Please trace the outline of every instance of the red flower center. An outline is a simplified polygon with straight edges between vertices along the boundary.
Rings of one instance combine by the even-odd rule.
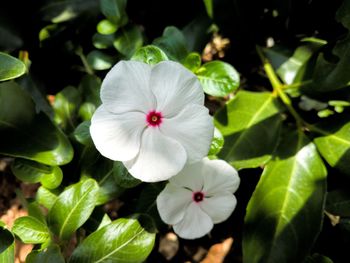
[[[197,203],[201,202],[202,200],[203,202],[204,197],[204,193],[203,193],[199,191],[200,192],[194,192],[192,196],[193,201]]]
[[[147,114],[146,119],[148,126],[156,127],[160,125],[162,123],[162,119],[163,117],[161,113],[154,110],[152,110]]]

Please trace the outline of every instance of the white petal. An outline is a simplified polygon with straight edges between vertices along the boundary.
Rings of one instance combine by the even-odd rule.
[[[138,154],[141,142],[141,135],[146,125],[145,118],[145,114],[138,112],[129,112],[121,114],[115,114],[111,113],[102,105],[97,109],[92,118],[91,121],[90,131],[92,139],[98,151],[104,156],[113,160],[125,161],[133,158]]]
[[[174,230],[181,238],[188,239],[192,239],[199,238],[210,232],[213,227],[213,223],[210,217],[204,212],[202,210],[198,205],[193,202],[188,206],[184,218],[178,223],[172,226]]]
[[[156,106],[155,99],[149,86],[151,71],[151,66],[142,62],[132,61],[120,61],[110,70],[103,81],[101,88],[101,99],[106,108],[110,111],[116,113],[121,113],[131,111],[141,111],[145,113],[151,110],[154,110]]]
[[[224,221],[231,215],[235,208],[237,203],[237,201],[235,197],[232,193],[228,192],[227,192],[222,193],[222,194],[208,198],[205,198],[203,201],[199,203],[200,207],[210,216],[214,223],[219,223]]]
[[[170,224],[175,224],[182,220],[187,209],[192,200],[192,192],[186,189],[169,184],[167,184],[163,191],[159,194],[156,201],[159,214],[161,218],[165,223]]]
[[[204,92],[196,76],[180,64],[176,62],[168,61],[164,61],[155,65],[152,69],[150,81],[150,86],[157,101],[157,110],[162,112],[164,116],[173,116],[187,105],[190,104],[195,104],[204,105]]]
[[[226,191],[232,193],[233,193],[237,190],[240,183],[240,179],[236,170],[230,165],[226,162],[222,160],[209,160],[208,158],[204,158],[202,162],[203,166],[204,175],[204,186],[203,191],[208,195],[214,195],[218,193]]]
[[[212,117],[210,116],[206,107],[193,104],[189,104],[180,113],[171,118],[164,118],[163,122],[160,126],[160,130],[166,135],[176,140],[183,145],[186,150],[188,158],[188,162],[192,163],[193,162],[199,161],[208,154],[214,131],[214,127]]]
[[[142,136],[140,151],[138,155],[132,160],[124,163],[131,175],[145,182],[154,182],[166,180],[175,175],[184,167],[187,157],[185,149],[176,141],[162,134],[157,127],[148,127],[144,132]]]
[[[190,189],[194,192],[203,190],[204,181],[203,176],[203,166],[201,162],[196,162],[198,163],[189,164],[185,165],[185,166],[181,172],[175,176],[171,178],[170,178],[169,182],[179,187],[182,187]]]

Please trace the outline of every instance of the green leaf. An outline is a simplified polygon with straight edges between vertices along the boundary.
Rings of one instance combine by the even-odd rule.
[[[328,164],[339,169],[345,173],[350,175],[350,164],[349,160],[350,156],[350,123],[348,118],[334,118],[334,119],[321,123],[314,127],[313,131],[314,131],[322,135],[314,139],[316,145],[323,158],[327,161]]]
[[[100,94],[101,80],[100,78],[94,75],[90,75],[88,74],[83,77],[79,85],[79,89],[82,95],[84,103],[85,102],[91,103],[93,104],[97,107],[98,106],[102,103],[100,98]]]
[[[87,60],[90,66],[95,70],[105,70],[111,68],[116,61],[116,58],[110,56],[98,50],[92,50],[87,56]]]
[[[54,166],[66,164],[72,160],[73,156],[73,149],[69,141],[66,137],[50,120],[46,115],[42,113],[36,114],[34,105],[29,95],[24,91],[14,82],[5,82],[0,85],[0,136],[1,140],[0,149],[1,154],[33,160],[45,164]]]
[[[96,106],[94,104],[87,102],[85,103],[84,103],[80,106],[78,116],[84,121],[90,121],[93,115],[96,110]]]
[[[219,97],[223,97],[234,91],[239,87],[240,79],[239,75],[235,69],[229,64],[221,61],[213,61],[206,63],[196,72],[199,79],[203,87],[205,93],[210,95]]]
[[[201,63],[201,57],[199,53],[193,52],[191,53],[189,53],[183,61],[182,64],[187,68],[193,72],[195,72],[200,69]]]
[[[308,257],[304,262],[305,263],[333,263],[333,261],[329,258],[325,256],[315,253],[316,254],[312,254],[314,255]]]
[[[214,135],[211,144],[210,149],[208,155],[208,156],[213,155],[214,155],[218,154],[221,150],[224,144],[224,138],[220,130],[215,127],[214,131]]]
[[[38,202],[34,200],[28,200],[28,203],[27,207],[28,211],[28,215],[35,218],[40,221],[46,224],[46,212],[42,206],[40,206]],[[45,212],[45,216],[44,214]]]
[[[58,245],[52,245],[47,248],[48,249],[42,250],[34,250],[28,255],[26,259],[26,263],[46,263],[50,262],[55,263],[65,263],[65,261]]]
[[[350,217],[350,194],[348,191],[342,190],[335,190],[327,193],[326,207],[326,211],[334,215],[340,216],[343,217]]]
[[[16,78],[22,75],[26,72],[26,68],[25,64],[21,61],[7,54],[0,52],[0,81],[3,81],[11,79]]]
[[[50,233],[46,225],[46,224],[35,218],[30,216],[23,216],[25,217],[20,217],[16,219],[12,228],[12,232],[21,239],[22,242],[29,244],[41,244],[46,242],[50,240]]]
[[[117,30],[118,29],[117,26],[108,20],[106,19],[105,19],[101,21],[97,24],[97,29],[98,33],[102,34],[103,35],[109,35],[115,33]]]
[[[81,95],[78,89],[72,86],[68,86],[60,92],[56,94],[53,106],[54,112],[55,114],[54,119],[57,124],[65,130],[69,131],[73,130],[76,124],[75,123],[79,106],[81,103]]]
[[[115,37],[114,34],[106,35],[104,35],[97,33],[93,35],[92,40],[94,47],[98,49],[106,49],[113,46],[113,42]]]
[[[32,161],[23,159],[16,158],[12,164],[11,169],[14,175],[23,182],[34,183],[40,182],[43,186],[49,189],[53,189],[58,187],[61,183],[63,178],[63,174],[61,170],[58,166],[49,166]]]
[[[42,186],[40,186],[36,194],[36,199],[38,203],[42,205],[46,208],[50,210],[52,206],[53,206],[57,199],[58,195],[56,191],[50,190]]]
[[[5,229],[2,227],[0,227],[0,262],[3,263],[11,263],[15,262],[15,251],[14,247],[15,245],[14,238],[11,232],[6,229]]]
[[[124,188],[132,188],[142,183],[143,182],[136,178],[135,178],[132,176],[121,162],[114,162],[113,169],[113,175],[115,180],[118,185]]]
[[[224,136],[225,143],[221,151],[217,156],[229,162],[238,169],[243,168],[251,168],[258,167],[266,163],[270,158],[277,144],[279,136],[279,132],[282,121],[280,114],[280,104],[271,93],[264,92],[260,93],[244,91],[240,91],[234,98],[226,104],[226,106],[215,114],[215,125]]]
[[[166,53],[166,55],[170,58],[168,59],[174,60],[181,61],[187,56],[188,52],[186,45],[186,40],[183,33],[177,28],[173,26],[168,26],[170,27],[166,27],[163,33],[162,37],[158,38],[153,41],[153,45],[157,46]]]
[[[114,47],[123,55],[127,58],[131,58],[135,51],[141,47],[143,43],[143,39],[142,34],[140,28],[134,25],[129,25],[131,26],[124,27],[119,30],[113,43]]]
[[[112,221],[108,215],[109,214],[105,214],[102,219],[100,224],[97,229],[98,230],[111,223],[112,223]]]
[[[101,0],[100,3],[100,7],[102,12],[108,19],[109,20],[116,25],[116,26],[121,27],[127,24],[128,20],[128,17],[125,10],[127,4],[127,0]]]
[[[55,202],[51,208],[48,215],[48,221],[50,229],[61,239],[68,239],[79,227],[83,225],[85,221],[89,218],[95,206],[97,198],[98,186],[95,180],[91,179],[88,179],[72,185],[59,195]]]
[[[132,263],[143,262],[148,256],[152,250],[155,240],[155,233],[148,233],[140,224],[136,219],[127,219],[121,218],[107,225],[88,236],[74,251],[69,261],[71,263],[78,263],[82,262],[86,263],[105,262]]]
[[[326,191],[326,179],[327,171],[313,143],[309,141],[301,131],[288,131],[281,142],[273,159],[267,164],[256,188],[249,202],[245,219],[245,231],[243,239],[243,254],[244,262],[254,263],[258,262],[281,263],[279,262],[289,263],[302,262],[308,254],[321,229]]]
[[[213,18],[213,0],[203,0],[204,2],[207,13],[210,18]]]
[[[152,65],[154,65],[162,61],[168,60],[168,58],[164,52],[159,48],[157,46],[151,45],[147,45],[149,46],[145,46],[138,49],[132,57],[131,60],[141,61],[142,62]]]
[[[73,133],[74,138],[80,143],[84,145],[89,145],[87,144],[92,143],[90,132],[89,130],[91,123],[90,121],[85,121],[81,123],[80,123]]]

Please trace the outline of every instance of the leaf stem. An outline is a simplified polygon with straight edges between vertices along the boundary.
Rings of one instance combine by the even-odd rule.
[[[263,54],[261,47],[257,46],[256,45],[256,49],[259,56],[263,64],[264,69],[271,84],[273,88],[274,92],[276,92],[289,111],[296,121],[298,128],[302,129],[302,124],[304,123],[303,119],[302,119],[293,107],[290,99],[283,90],[284,84],[280,81],[273,68],[271,64],[268,60]]]
[[[94,73],[93,69],[90,66],[84,54],[83,53],[82,49],[80,46],[76,51],[76,53],[80,58],[83,64],[86,71],[89,75],[93,75]]]

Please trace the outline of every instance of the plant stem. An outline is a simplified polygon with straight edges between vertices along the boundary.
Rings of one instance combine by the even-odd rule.
[[[76,51],[76,53],[80,58],[83,64],[86,71],[89,75],[93,75],[94,73],[93,69],[92,69],[87,61],[87,60],[84,54],[83,53],[82,49],[79,47]]]
[[[268,60],[263,54],[262,49],[258,46],[257,45],[256,49],[259,56],[263,64],[266,73],[268,78],[269,79],[274,91],[276,92],[289,111],[295,119],[297,123],[298,128],[302,128],[302,124],[304,123],[303,119],[302,119],[293,107],[290,99],[283,90],[283,88],[284,84],[280,81],[273,68],[271,64]]]

